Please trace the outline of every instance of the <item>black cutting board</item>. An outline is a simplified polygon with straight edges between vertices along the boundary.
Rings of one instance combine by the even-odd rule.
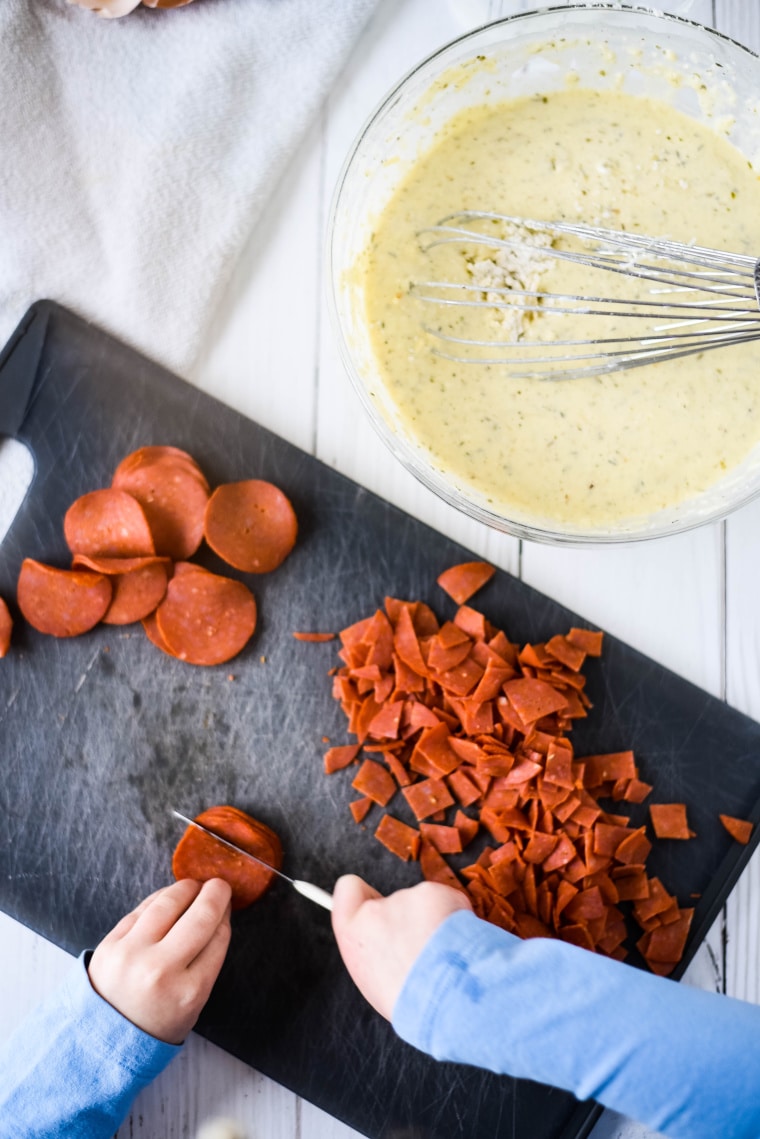
[[[386,595],[425,600],[443,617],[455,608],[434,583],[441,570],[473,555],[55,304],[40,302],[28,312],[0,360],[0,434],[15,435],[32,449],[36,465],[33,485],[0,550],[0,593],[12,603],[22,557],[68,565],[61,518],[75,496],[108,484],[119,459],[137,446],[166,442],[191,451],[213,484],[249,477],[268,478],[289,494],[300,521],[299,543],[281,568],[269,576],[248,577],[262,614],[256,635],[239,659],[216,668],[194,668],[160,654],[137,628],[101,627],[81,638],[61,641],[40,635],[18,620],[11,653],[0,663],[1,807],[0,904],[6,912],[73,953],[93,944],[141,897],[170,880],[170,856],[181,829],[168,813],[172,805],[191,815],[214,803],[233,803],[269,823],[284,839],[286,871],[329,888],[341,872],[359,872],[383,892],[420,880],[418,867],[397,861],[371,836],[378,809],[358,828],[348,812],[351,772],[322,776],[323,737],[349,743],[342,714],[331,697],[328,670],[338,663],[335,644],[301,644],[290,635],[297,629],[335,630],[374,611]],[[598,1110],[556,1090],[451,1064],[439,1064],[401,1042],[354,990],[336,953],[327,914],[279,883],[260,903],[235,917],[231,952],[198,1029],[206,1037],[369,1136],[385,1139],[577,1139],[590,1129]],[[683,904],[700,895],[687,960],[703,937],[752,851],[734,844],[717,821],[717,812],[760,819],[760,726],[609,636],[602,659],[586,666],[593,712],[572,734],[578,755],[634,747],[643,777],[657,786],[653,799],[686,801],[697,840],[656,844],[650,867]],[[544,640],[580,618],[501,571],[479,595],[476,604],[515,641]],[[199,559],[228,573],[208,550]]]

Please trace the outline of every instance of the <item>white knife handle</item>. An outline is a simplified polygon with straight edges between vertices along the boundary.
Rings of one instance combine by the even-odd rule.
[[[293,886],[300,894],[326,909],[331,911],[333,907],[333,896],[325,890],[309,882],[298,880],[293,880]]]

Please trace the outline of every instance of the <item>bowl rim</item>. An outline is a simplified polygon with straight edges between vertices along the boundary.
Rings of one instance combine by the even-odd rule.
[[[666,23],[695,29],[729,45],[756,60],[760,60],[760,54],[727,34],[691,18],[641,4],[619,3],[614,0],[591,0],[587,2],[548,5],[482,23],[449,40],[421,59],[397,80],[366,117],[344,156],[332,193],[326,223],[327,254],[324,265],[327,306],[341,359],[352,386],[377,434],[397,461],[432,493],[462,513],[491,528],[518,538],[549,545],[580,548],[629,545],[677,535],[721,520],[760,497],[760,484],[730,503],[721,504],[692,520],[676,519],[651,531],[595,533],[554,530],[509,518],[476,503],[431,474],[422,460],[399,444],[395,434],[376,408],[366,384],[360,376],[344,331],[338,309],[338,287],[335,259],[336,221],[347,177],[363,141],[376,122],[392,105],[410,80],[439,57],[490,29],[509,26],[554,14],[596,11],[612,14],[643,15]]]

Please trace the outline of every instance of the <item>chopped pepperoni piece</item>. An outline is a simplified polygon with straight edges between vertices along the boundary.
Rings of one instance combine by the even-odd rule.
[[[368,733],[378,739],[383,738],[394,739],[398,738],[401,717],[403,709],[403,701],[385,703],[368,724]]]
[[[218,486],[209,499],[205,514],[204,531],[207,542],[222,559],[241,571],[255,573],[265,573],[276,569],[290,553],[296,542],[298,527],[296,516],[290,501],[279,488],[263,480],[252,479]]]
[[[601,632],[576,628],[572,628],[567,635],[567,641],[572,645],[586,653],[587,656],[597,657],[601,656],[602,651],[603,633]]]
[[[692,908],[679,910],[679,917],[674,921],[657,927],[649,933],[649,937],[646,954],[647,962],[660,962],[677,963],[683,954],[694,912]]]
[[[408,608],[403,606],[400,611],[394,634],[394,647],[397,654],[408,668],[421,677],[427,676],[428,670],[421,653],[418,638]]]
[[[232,909],[237,910],[252,904],[271,886],[276,876],[273,871],[229,847],[195,827],[189,826],[178,843],[172,859],[172,869],[176,880],[191,878],[202,881],[220,877],[229,883],[232,889]],[[282,848],[279,838],[269,827],[234,807],[220,806],[207,809],[197,816],[196,821],[210,831],[278,870],[282,864]]]
[[[24,617],[38,631],[58,637],[77,636],[90,630],[100,621],[107,610],[112,598],[112,585],[108,577],[85,570],[67,570],[54,568],[30,559],[25,559],[22,564],[17,587],[18,604]]]
[[[397,786],[392,777],[384,767],[372,760],[366,759],[352,781],[352,786],[361,794],[369,798],[381,806],[385,806],[396,792]]]
[[[465,807],[470,806],[482,797],[482,792],[477,785],[473,783],[466,771],[461,769],[451,773],[447,778],[448,783],[461,805]]]
[[[462,605],[491,579],[495,572],[495,568],[487,563],[483,562],[471,562],[461,564],[451,567],[439,575],[437,583],[458,605]]]
[[[653,828],[657,837],[661,839],[680,839],[685,840],[694,837],[694,833],[688,828],[686,813],[686,806],[682,803],[672,803],[668,804],[651,804],[649,809]]]
[[[324,755],[324,770],[326,774],[331,774],[348,766],[354,761],[360,750],[360,745],[347,745],[329,748]]]
[[[418,820],[424,819],[432,815],[439,810],[448,808],[455,802],[442,779],[429,778],[402,789],[403,794],[412,810]]]
[[[10,647],[12,629],[13,625],[12,617],[4,600],[0,597],[0,660],[6,655]]]
[[[633,872],[620,876],[613,870],[613,874],[620,901],[640,901],[649,897],[649,886],[646,874],[643,868],[632,868]]]
[[[71,553],[109,558],[137,557],[155,554],[154,542],[146,514],[137,499],[122,489],[109,488],[90,492],[77,499],[69,508],[64,518],[64,534]]]
[[[389,751],[385,756],[385,760],[391,772],[399,787],[409,786],[413,780],[402,760],[398,758]]]
[[[169,583],[166,596],[156,611],[158,628],[169,649],[180,659],[194,665],[212,665],[226,662],[241,652],[252,636],[256,626],[257,613],[255,599],[243,583],[198,569],[175,575]]]
[[[628,864],[641,863],[645,862],[651,850],[651,844],[646,837],[645,828],[641,826],[621,841],[615,852],[615,857],[619,862]]]
[[[509,680],[504,686],[505,693],[520,719],[525,726],[566,707],[567,703],[565,697],[545,681],[532,678]]]
[[[625,789],[622,796],[624,800],[635,803],[642,803],[648,796],[653,789],[652,785],[642,781],[637,778],[634,778],[627,781]]]
[[[422,838],[419,855],[420,861],[420,866],[423,876],[427,880],[441,883],[464,892],[464,887],[455,873],[449,866],[434,845]]]
[[[585,652],[576,646],[564,636],[556,635],[546,642],[546,650],[566,667],[576,672],[582,667],[586,656]]]
[[[542,863],[550,856],[558,844],[559,836],[552,834],[546,834],[539,832],[535,832],[530,838],[523,852],[523,857],[527,862],[536,863]]]
[[[647,898],[637,901],[634,908],[637,919],[643,923],[667,911],[673,905],[673,899],[657,876],[648,880],[649,893]]]
[[[375,837],[390,851],[404,861],[417,860],[420,844],[420,836],[418,831],[392,816],[384,814],[375,832]]]
[[[479,830],[479,825],[478,820],[467,816],[462,810],[457,810],[455,817],[454,824],[459,832],[462,849],[469,844],[476,836]]]
[[[442,854],[449,854],[460,853],[462,849],[461,835],[457,827],[433,823],[427,823],[421,822],[419,830],[423,840],[430,843]]]
[[[479,642],[485,641],[486,635],[486,623],[483,614],[463,604],[458,610],[454,619],[454,623],[471,637],[474,641]]]
[[[366,796],[357,800],[350,801],[349,805],[354,821],[358,824],[362,822],[368,813],[372,805],[372,800]]]
[[[605,782],[623,779],[634,779],[636,770],[634,756],[632,751],[600,755],[596,755],[584,757],[584,785],[588,787],[599,787]]]
[[[335,639],[336,634],[323,632],[311,632],[295,631],[292,635],[295,639],[304,642],[321,643],[331,641]]]
[[[720,821],[729,834],[738,842],[745,845],[749,842],[753,829],[753,824],[748,821],[723,814],[719,814]]]

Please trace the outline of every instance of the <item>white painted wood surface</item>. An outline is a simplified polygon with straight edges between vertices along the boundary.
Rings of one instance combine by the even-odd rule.
[[[269,210],[243,251],[227,301],[217,316],[214,333],[189,380],[418,517],[550,595],[756,719],[760,719],[760,592],[757,585],[760,560],[760,503],[749,507],[723,522],[685,536],[625,549],[578,551],[523,544],[467,520],[442,503],[391,460],[364,417],[339,360],[323,297],[323,238],[329,201],[341,161],[359,128],[390,85],[423,56],[471,26],[535,6],[525,0],[380,0],[376,15],[273,198]],[[195,1135],[202,1122],[216,1116],[235,1118],[245,1139],[349,1139],[355,1132],[196,1036],[183,1053],[138,1099],[118,1138],[173,1139]],[[760,854],[746,871],[689,972],[687,982],[718,989],[755,1002],[760,1001]],[[61,951],[0,913],[0,1040],[5,1038],[37,999],[57,983],[71,960]],[[717,27],[756,50],[760,50],[760,5],[750,0],[674,0],[657,6]],[[648,1132],[608,1113],[594,1131],[594,1139],[644,1139]]]

